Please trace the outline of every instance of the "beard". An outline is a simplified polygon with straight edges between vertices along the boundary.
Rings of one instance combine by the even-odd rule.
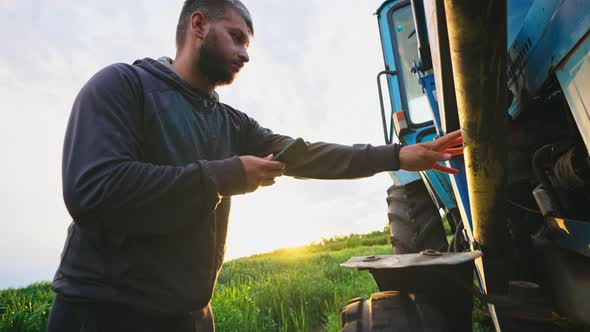
[[[229,61],[225,60],[222,52],[218,44],[218,39],[215,32],[211,31],[205,38],[202,46],[199,52],[199,60],[196,65],[198,70],[208,79],[210,83],[216,86],[221,86],[230,84],[234,81],[236,74],[231,70]]]

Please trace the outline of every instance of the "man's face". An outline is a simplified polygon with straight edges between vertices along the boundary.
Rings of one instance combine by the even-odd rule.
[[[199,51],[199,60],[197,64],[199,71],[205,75],[211,83],[217,86],[231,84],[245,63],[249,61],[249,57],[247,51],[249,44],[249,37],[247,25],[243,18],[234,10],[229,9],[225,18],[211,22],[210,29],[207,34]]]

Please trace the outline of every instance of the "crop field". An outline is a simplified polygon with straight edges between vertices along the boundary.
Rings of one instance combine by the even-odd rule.
[[[354,256],[391,254],[391,247],[388,243],[389,231],[324,240],[320,243],[302,247],[277,250],[273,252],[234,260],[226,263],[222,269],[212,302],[216,323],[216,331],[339,331],[341,326],[340,309],[351,299],[357,297],[367,298],[378,289],[370,274],[340,267],[339,264]],[[53,296],[48,283],[37,283],[18,290],[0,290],[0,332],[44,331]],[[475,331],[490,331],[489,322],[481,319],[475,319]]]

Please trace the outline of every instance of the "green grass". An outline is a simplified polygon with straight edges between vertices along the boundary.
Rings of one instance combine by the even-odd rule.
[[[0,290],[0,331],[4,332],[37,331],[46,331],[47,319],[53,299],[53,293],[50,288],[50,284],[46,282],[43,283],[38,283],[16,290],[12,289],[4,290]]]
[[[363,235],[354,235],[323,240],[319,243],[308,246],[277,250],[270,253],[252,256],[231,261],[225,264],[220,275],[212,303],[215,315],[217,331],[339,331],[341,327],[340,309],[352,298],[359,297],[367,298],[378,289],[369,273],[340,267],[339,264],[354,256],[389,254],[391,250],[389,243],[389,230]],[[48,283],[38,283],[22,289],[0,291],[0,331],[44,331],[53,296]],[[477,331],[487,331],[484,320],[478,320],[476,324],[484,326]]]
[[[377,291],[376,285],[369,273],[338,267],[340,263],[352,256],[387,254],[391,252],[390,245],[379,245],[368,247],[364,246],[327,252],[316,252],[304,249],[282,250],[276,253],[233,261],[225,265],[212,303],[216,317],[216,323],[219,331],[314,331],[322,329],[323,325],[340,328],[340,319],[339,310],[352,298],[361,296],[366,298],[372,293]]]

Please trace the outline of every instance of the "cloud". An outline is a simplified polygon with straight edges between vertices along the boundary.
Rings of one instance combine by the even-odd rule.
[[[0,150],[3,156],[0,177],[0,198],[3,203],[0,212],[0,263],[3,272],[0,278],[0,288],[11,285],[19,285],[34,280],[50,279],[57,266],[65,237],[66,228],[71,220],[64,206],[61,191],[61,149],[71,106],[80,88],[98,69],[115,62],[131,62],[137,58],[168,50],[174,47],[172,34],[177,14],[177,8],[162,9],[163,1],[144,1],[145,7],[134,8],[131,2],[97,1],[78,2],[74,5],[69,1],[38,1],[0,2],[4,6],[0,12],[0,38],[6,46],[0,51],[0,100],[2,100],[0,128]]]
[[[61,197],[61,148],[71,105],[80,88],[95,72],[114,62],[129,62],[142,57],[174,56],[174,33],[182,1],[145,0],[140,3],[108,0],[76,2],[62,0],[44,1],[2,1],[0,5],[0,38],[6,46],[0,52],[0,115],[0,149],[3,155],[0,176],[0,198],[3,203],[0,212],[0,262],[3,271],[0,288],[51,278],[57,266],[69,219]],[[347,144],[368,142],[381,145],[381,131],[374,75],[383,67],[376,20],[371,14],[379,2],[323,0],[282,2],[271,0],[245,1],[254,16],[256,32],[251,51],[252,60],[233,86],[221,90],[223,101],[249,114],[261,123],[277,132],[306,138]],[[381,229],[386,222],[385,190],[391,182],[385,174],[370,179],[350,181],[307,181],[280,179],[277,185],[252,194],[235,198],[228,242],[230,258],[283,246],[305,243],[334,235]]]

